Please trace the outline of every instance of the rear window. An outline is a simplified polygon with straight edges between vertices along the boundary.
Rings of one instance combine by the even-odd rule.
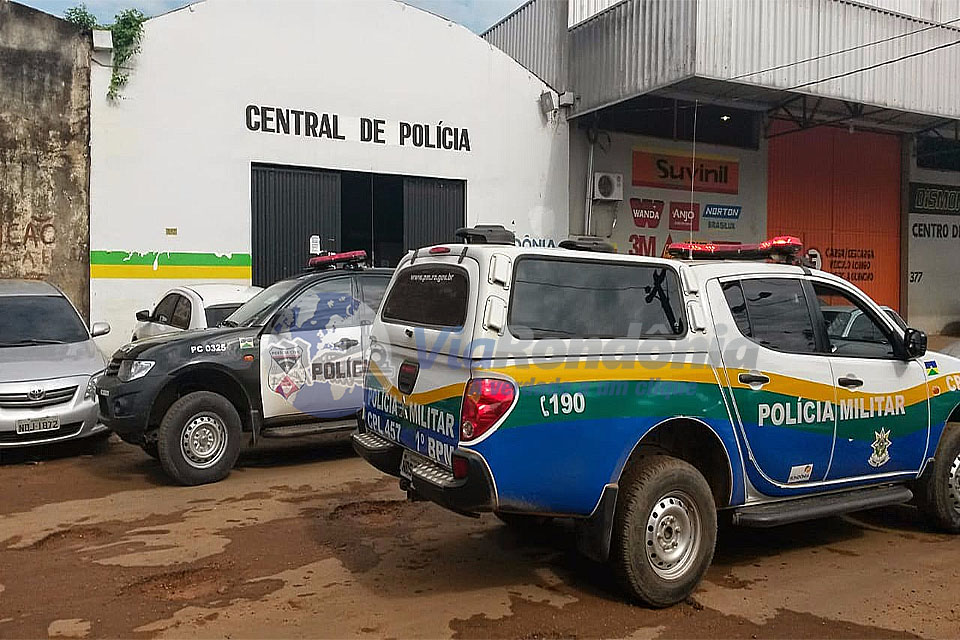
[[[435,327],[452,328],[463,327],[466,318],[469,286],[467,272],[460,267],[438,264],[423,264],[406,268],[399,273],[383,304],[381,315],[384,321]]]
[[[221,322],[235,312],[242,305],[236,304],[230,304],[226,305],[221,305],[205,307],[206,326],[210,328],[218,327]]]
[[[11,296],[2,298],[0,317],[0,348],[5,347],[26,346],[38,344],[83,342],[89,339],[85,325],[67,300],[61,296]]]
[[[685,332],[678,276],[670,268],[622,263],[524,258],[517,262],[508,324],[512,334],[521,339],[557,337],[602,338],[666,336],[678,336]]]

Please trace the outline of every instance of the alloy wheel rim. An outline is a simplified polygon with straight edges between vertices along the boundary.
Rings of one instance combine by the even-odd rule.
[[[958,454],[951,466],[948,476],[948,496],[952,507],[955,512],[960,513],[960,454]]]
[[[654,572],[663,579],[672,580],[682,577],[694,563],[701,543],[701,518],[694,501],[685,492],[675,491],[662,496],[654,505],[650,512],[646,525],[644,546],[646,558]]]
[[[222,456],[226,448],[227,436],[225,425],[217,416],[210,414],[200,414],[192,418],[185,426],[182,432],[180,444],[183,457],[190,466],[197,469],[206,469],[216,464]]]

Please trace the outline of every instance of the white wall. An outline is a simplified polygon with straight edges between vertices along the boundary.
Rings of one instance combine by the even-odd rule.
[[[655,255],[660,255],[669,236],[674,241],[690,240],[690,231],[670,230],[669,210],[670,202],[691,202],[690,191],[631,185],[634,148],[670,151],[688,157],[692,151],[691,143],[618,133],[601,134],[594,152],[594,172],[609,172],[623,174],[624,194],[623,201],[610,203],[594,202],[592,214],[592,232],[605,237],[610,232],[612,220],[617,220],[609,239],[620,253],[630,253],[634,246],[633,236],[641,236],[646,247],[650,246],[650,236],[655,238]],[[697,157],[714,156],[735,159],[739,164],[739,187],[737,195],[696,191],[692,201],[700,205],[700,230],[692,234],[695,240],[758,242],[766,238],[767,202],[767,163],[766,142],[762,140],[760,150],[750,150],[697,143]],[[571,126],[570,195],[570,228],[572,234],[582,234],[589,146],[585,132]],[[659,200],[665,204],[662,219],[655,229],[637,227],[634,223],[630,202],[631,198]],[[741,206],[741,215],[731,229],[710,228],[702,214],[708,204]]]
[[[395,1],[208,0],[148,21],[141,50],[120,101],[105,98],[109,69],[95,65],[92,80],[91,251],[159,252],[160,277],[169,252],[236,255],[250,253],[250,162],[463,179],[467,181],[467,223],[502,223],[522,235],[561,239],[567,232],[567,127],[561,118],[543,116],[537,103],[545,85],[513,60],[460,25]],[[233,279],[208,269],[170,279],[116,277],[123,269],[92,267],[92,318],[114,323],[113,344],[120,345],[133,327],[133,314],[175,282]],[[252,103],[339,115],[341,140],[252,132],[245,126],[245,107]],[[470,152],[399,146],[397,128],[398,121],[469,128]],[[386,119],[386,145],[358,142],[359,117]]]
[[[910,324],[933,334],[941,333],[950,325],[949,331],[955,335],[960,329],[960,297],[957,293],[957,276],[960,272],[960,215],[915,214],[908,194],[906,198],[908,206],[908,251],[907,318]],[[911,146],[909,182],[960,186],[960,173],[917,168],[916,163],[916,150]],[[941,231],[945,229],[947,237],[940,237]]]

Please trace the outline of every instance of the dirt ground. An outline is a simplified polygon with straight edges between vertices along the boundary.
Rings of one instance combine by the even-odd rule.
[[[666,610],[652,610],[628,604],[605,568],[577,555],[569,526],[559,523],[520,534],[491,517],[467,519],[426,503],[408,503],[396,485],[354,456],[346,443],[286,443],[244,453],[232,476],[219,484],[187,489],[170,485],[154,459],[114,438],[102,446],[79,444],[0,455],[0,637],[123,637],[536,638],[579,637],[682,638],[804,638],[957,637],[960,632],[960,540],[926,530],[910,508],[894,508],[763,531],[724,530],[708,577],[689,602]]]

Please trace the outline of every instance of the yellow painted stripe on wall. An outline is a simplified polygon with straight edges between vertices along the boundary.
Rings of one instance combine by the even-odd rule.
[[[252,268],[248,266],[195,266],[173,265],[159,265],[156,269],[151,265],[94,265],[90,267],[91,278],[111,279],[221,279],[250,280],[252,276]]]

